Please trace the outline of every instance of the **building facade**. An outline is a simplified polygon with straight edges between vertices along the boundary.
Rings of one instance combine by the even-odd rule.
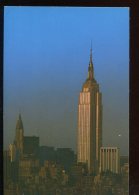
[[[100,152],[100,172],[103,172],[110,171],[114,173],[118,173],[116,174],[120,173],[120,153],[119,148],[115,147],[101,147]]]
[[[102,95],[99,90],[99,85],[95,79],[94,76],[94,70],[92,58],[92,47],[91,49],[90,56],[90,60],[88,70],[88,76],[85,82],[82,87],[82,89],[79,95],[78,110],[78,123],[77,152],[77,161],[80,162],[85,163],[87,164],[89,173],[94,173],[98,172],[99,166],[100,148],[102,145]]]
[[[16,157],[16,148],[15,144],[10,144],[9,147],[9,152],[10,160],[11,162],[15,161]]]

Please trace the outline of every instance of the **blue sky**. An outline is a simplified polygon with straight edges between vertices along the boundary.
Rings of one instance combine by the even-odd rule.
[[[21,112],[24,125],[24,131],[25,135],[39,135],[41,145],[48,145],[58,147],[70,147],[76,150],[77,120],[77,112],[78,98],[82,85],[86,78],[89,60],[91,39],[92,40],[93,56],[93,60],[96,80],[100,85],[100,90],[103,96],[103,146],[119,146],[122,154],[128,154],[129,112],[129,23],[129,8],[108,8],[51,7],[26,7],[20,6],[18,7],[5,7],[4,20],[4,144],[6,148],[13,140],[15,133],[15,127],[19,112]]]

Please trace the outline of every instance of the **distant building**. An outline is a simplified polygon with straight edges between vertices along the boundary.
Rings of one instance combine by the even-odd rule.
[[[50,161],[44,161],[44,165],[40,167],[39,174],[40,181],[44,181],[43,182],[48,179],[58,179],[62,178],[62,172],[63,168],[62,166]]]
[[[127,156],[120,156],[120,165],[121,167],[124,166],[125,163],[129,163],[129,157]]]
[[[101,147],[100,152],[100,172],[103,172],[110,171],[114,173],[118,173],[116,174],[120,173],[120,153],[119,148],[115,147]]]
[[[8,186],[8,188],[5,188],[4,191],[4,195],[13,195],[22,194],[19,192],[19,188],[17,183],[10,183]]]
[[[9,148],[10,158],[11,156],[11,161],[18,160],[24,157],[37,157],[39,150],[39,137],[35,136],[24,136],[24,131],[23,124],[21,116],[21,114],[19,114],[19,117],[16,124],[16,130],[14,142],[13,144],[10,144]]]
[[[39,160],[33,159],[23,158],[25,159],[20,159],[19,164],[19,181],[21,182],[27,180],[25,181],[29,180],[33,180],[31,179],[35,178],[36,175],[38,175],[39,169]]]
[[[56,161],[56,156],[54,147],[46,146],[40,146],[39,149],[39,156],[40,162],[43,166],[44,161],[48,160],[51,161]]]
[[[11,162],[10,158],[9,153],[6,149],[6,151],[4,151],[3,156],[3,162],[4,176],[3,174],[4,178],[4,185],[6,185],[6,184],[11,178],[11,165],[10,160]]]
[[[75,161],[75,156],[74,151],[70,148],[57,148],[56,153],[56,162],[64,166],[64,167],[67,171]]]
[[[85,176],[82,178],[83,182],[83,186],[87,187],[85,188],[90,188],[91,186],[91,189],[94,183],[94,176],[90,176],[88,175],[86,176]]]
[[[27,156],[37,156],[37,155],[39,151],[39,137],[35,136],[24,136],[23,143],[23,154]]]
[[[78,128],[77,149],[77,162],[87,163],[89,173],[94,173],[98,172],[99,165],[100,149],[101,145],[102,147],[102,95],[99,90],[99,85],[95,79],[94,76],[94,69],[92,59],[92,49],[91,47],[90,60],[88,70],[88,76],[85,82],[82,87],[82,91],[81,91],[79,96],[78,111]]]
[[[124,174],[129,174],[129,163],[125,163],[121,168],[121,173]]]
[[[71,168],[70,172],[71,176],[77,180],[78,180],[82,177],[85,172],[85,165],[81,163],[77,164],[74,164]]]
[[[11,158],[9,154],[9,151],[4,151],[3,161],[4,175],[4,185],[5,185],[10,181],[17,182],[18,178],[18,162],[14,161],[11,161]]]
[[[22,156],[23,152],[23,145],[24,131],[23,124],[21,116],[21,114],[19,114],[19,117],[16,124],[16,128],[15,141],[14,141],[17,151],[18,155],[21,156]]]

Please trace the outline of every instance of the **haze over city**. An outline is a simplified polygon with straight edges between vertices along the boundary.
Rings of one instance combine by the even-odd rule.
[[[68,147],[73,148],[76,152],[77,132],[77,115],[78,97],[83,83],[87,76],[91,41],[92,39],[93,58],[95,77],[99,84],[102,93],[103,113],[103,145],[120,147],[121,154],[128,155],[129,123],[129,29],[129,8],[93,8],[43,7],[6,7],[4,18],[4,147],[7,148],[9,144],[13,142],[16,123],[19,113],[21,113],[23,122],[25,135],[35,135],[39,136],[41,145],[45,145],[57,147]]]

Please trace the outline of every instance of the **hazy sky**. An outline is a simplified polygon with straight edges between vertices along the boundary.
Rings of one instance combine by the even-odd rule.
[[[118,146],[121,150],[121,154],[128,154],[129,116],[129,8],[106,8],[52,7],[20,7],[5,7],[4,22],[4,145],[7,149],[9,143],[12,143],[14,138],[16,122],[20,111],[22,116],[24,127],[24,135],[36,135],[40,137],[40,144],[45,145],[59,147],[70,147],[76,150],[77,120],[78,97],[83,83],[87,76],[90,51],[90,44],[92,39],[93,59],[96,80],[100,85],[100,90],[103,96],[103,146]]]

